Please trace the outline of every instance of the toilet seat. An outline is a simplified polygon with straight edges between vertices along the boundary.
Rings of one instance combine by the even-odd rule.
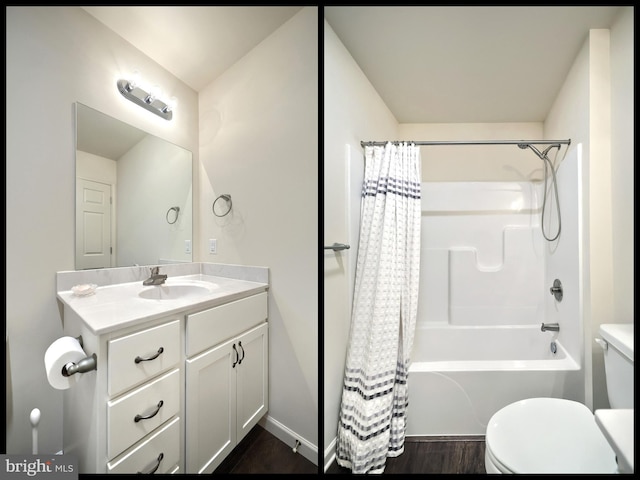
[[[492,454],[491,449],[487,446],[485,449],[485,469],[488,474],[497,473],[510,473],[508,474],[517,473],[511,471],[504,465]]]
[[[532,398],[519,401],[506,406],[494,414],[488,423],[485,440],[486,458],[498,470],[505,473],[616,473],[617,469],[614,452],[595,422],[594,416],[585,405],[571,400],[551,398]]]

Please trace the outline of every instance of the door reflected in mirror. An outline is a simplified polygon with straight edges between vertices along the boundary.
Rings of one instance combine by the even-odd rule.
[[[191,262],[192,222],[192,152],[143,131],[82,104],[76,102],[76,211],[75,270],[144,265]]]

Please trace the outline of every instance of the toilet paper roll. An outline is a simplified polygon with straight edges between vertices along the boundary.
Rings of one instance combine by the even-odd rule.
[[[77,339],[73,337],[67,336],[58,339],[51,344],[45,352],[44,361],[48,381],[52,387],[61,390],[68,389],[77,382],[82,374],[77,373],[66,378],[62,373],[63,367],[71,362],[77,363],[87,356]]]

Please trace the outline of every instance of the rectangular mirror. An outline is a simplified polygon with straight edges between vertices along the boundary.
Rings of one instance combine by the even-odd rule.
[[[75,266],[76,270],[170,263],[192,262],[192,152],[143,131],[82,104],[76,102],[76,207]]]

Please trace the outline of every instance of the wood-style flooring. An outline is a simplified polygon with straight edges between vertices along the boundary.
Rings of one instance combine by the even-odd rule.
[[[405,442],[405,451],[400,456],[387,459],[384,474],[485,474],[484,460],[485,444],[483,436],[471,436],[469,437],[406,437]],[[257,424],[212,474],[322,474],[322,470],[299,453],[294,453],[291,446],[286,444]],[[351,470],[338,466],[334,461],[324,474],[351,474]]]
[[[293,447],[286,444],[257,424],[217,468],[212,474],[319,474],[321,469],[299,453],[293,453]]]
[[[387,458],[383,474],[487,474],[484,465],[485,443],[483,436],[475,436],[471,437],[406,437],[404,451],[400,456],[393,458]],[[334,461],[325,474],[350,474],[351,470],[338,466]]]

